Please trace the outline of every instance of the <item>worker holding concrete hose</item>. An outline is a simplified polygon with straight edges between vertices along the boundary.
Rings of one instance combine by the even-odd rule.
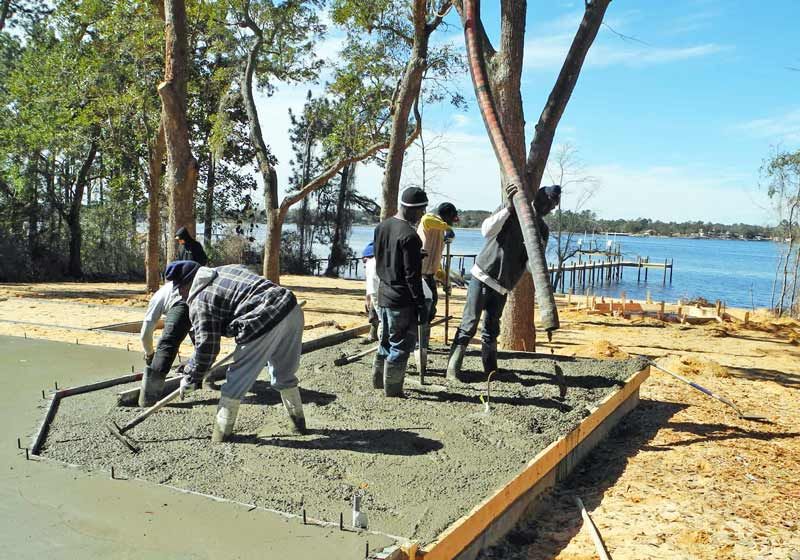
[[[442,255],[446,239],[454,238],[453,225],[459,221],[458,211],[452,203],[444,202],[437,207],[435,212],[425,214],[421,219],[416,231],[422,242],[423,259],[422,264],[422,272],[423,280],[429,289],[431,295],[428,305],[428,313],[424,322],[420,324],[418,347],[415,353],[415,359],[419,370],[424,372],[427,361],[427,353],[430,334],[430,324],[436,316],[438,298],[437,281],[444,283],[446,274],[442,266]]]
[[[399,210],[396,215],[381,222],[375,230],[374,243],[376,258],[376,271],[380,281],[378,300],[378,313],[381,321],[380,344],[373,365],[373,386],[378,389],[383,387],[386,397],[402,397],[405,374],[408,359],[416,344],[418,326],[427,316],[421,271],[422,261],[422,242],[413,227],[424,214],[428,201],[427,196],[421,188],[409,187],[401,193]]]
[[[460,326],[457,330],[451,349],[447,372],[447,379],[463,381],[461,369],[467,346],[476,332],[482,313],[484,316],[481,335],[481,354],[483,369],[487,375],[497,369],[497,338],[500,332],[500,322],[508,292],[513,289],[526,270],[528,258],[519,222],[515,214],[512,200],[518,189],[512,184],[507,189],[507,204],[483,221],[481,229],[485,242],[471,270],[472,277],[468,286],[467,297]],[[559,185],[539,188],[533,203],[538,219],[537,226],[546,249],[549,229],[542,219],[560,204],[561,189]]]
[[[221,336],[234,337],[236,345],[221,394],[212,434],[212,442],[225,442],[232,434],[241,400],[252,387],[262,369],[267,365],[271,378],[271,386],[280,393],[281,399],[293,425],[293,432],[302,434],[306,433],[306,425],[296,373],[299,367],[304,323],[303,312],[291,291],[253,273],[239,265],[229,265],[215,268],[201,267],[193,261],[182,261],[173,273],[171,279],[188,303],[190,317],[194,331],[195,352],[183,369],[182,390],[189,391],[196,389],[219,354]]]
[[[190,331],[191,326],[188,306],[169,280],[151,298],[141,327],[140,336],[145,355],[145,365],[138,403],[140,407],[149,407],[156,403],[162,394],[166,376],[173,364],[180,346]],[[156,348],[153,347],[153,336],[156,326],[163,315],[165,324]],[[169,278],[175,265],[174,261],[167,266],[165,274]]]

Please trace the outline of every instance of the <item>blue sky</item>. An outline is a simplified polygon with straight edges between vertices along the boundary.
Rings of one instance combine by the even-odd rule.
[[[776,144],[795,150],[800,143],[800,70],[800,52],[796,30],[800,4],[791,1],[737,2],[710,0],[676,0],[667,2],[613,0],[604,20],[615,32],[637,39],[623,39],[604,25],[596,39],[557,133],[554,153],[567,144],[576,150],[582,164],[574,176],[592,176],[595,193],[580,206],[606,218],[639,216],[672,221],[700,220],[767,224],[773,220],[758,168]],[[446,106],[426,110],[426,134],[443,146],[438,153],[442,168],[435,174],[433,202],[450,199],[463,209],[491,209],[499,203],[498,170],[475,103],[468,75],[456,84],[465,91],[470,107],[459,113]],[[554,82],[582,14],[583,1],[529,2],[522,90],[528,137]],[[283,125],[286,106],[296,107],[301,95],[289,86],[270,99],[260,99],[260,112],[272,115],[277,129]],[[358,173],[358,189],[378,199],[381,171],[375,166],[362,166]],[[483,20],[490,35],[497,34],[499,10],[493,1],[483,1]],[[457,18],[449,17],[452,26],[438,33],[437,41],[464,42]],[[571,183],[564,198],[564,208],[577,207],[585,186]],[[403,176],[408,184],[419,176],[419,157],[413,149]],[[288,145],[272,142],[280,161],[279,174],[288,170]],[[321,55],[332,56],[339,42],[333,37],[320,45]]]

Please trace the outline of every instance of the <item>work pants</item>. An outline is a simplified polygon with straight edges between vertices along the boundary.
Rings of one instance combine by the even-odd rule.
[[[468,286],[467,297],[463,311],[461,324],[457,330],[454,341],[456,345],[467,345],[475,334],[482,314],[483,318],[481,337],[483,343],[494,346],[500,331],[500,322],[507,296],[499,293],[482,282],[473,275]]]
[[[281,321],[265,334],[249,342],[237,345],[232,356],[233,364],[228,368],[226,384],[222,385],[221,392],[224,397],[239,400],[251,389],[263,368],[267,366],[270,376],[271,387],[278,391],[298,386],[296,373],[299,368],[301,354],[304,323],[304,315],[301,307],[297,305]]]
[[[161,379],[165,378],[173,364],[181,344],[191,329],[191,324],[189,316],[189,308],[186,302],[181,301],[171,307],[167,312],[164,319],[164,327],[156,348],[150,367],[152,373]]]

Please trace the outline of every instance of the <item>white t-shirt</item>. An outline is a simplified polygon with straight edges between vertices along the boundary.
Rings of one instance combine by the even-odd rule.
[[[149,303],[142,325],[140,333],[140,337],[144,351],[148,355],[154,353],[153,340],[153,334],[158,323],[162,316],[176,303],[182,300],[178,290],[174,290],[172,282],[166,282],[152,297]]]

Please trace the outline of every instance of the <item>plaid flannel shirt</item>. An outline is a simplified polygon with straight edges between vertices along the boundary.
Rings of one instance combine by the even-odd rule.
[[[201,283],[196,294],[194,284],[189,299],[190,317],[195,333],[195,352],[186,369],[186,373],[193,374],[205,373],[210,368],[220,351],[220,337],[234,337],[238,345],[247,343],[265,334],[283,319],[296,306],[296,298],[292,292],[261,277],[238,265],[229,265],[213,269],[211,281],[202,287],[202,268],[195,281]]]

